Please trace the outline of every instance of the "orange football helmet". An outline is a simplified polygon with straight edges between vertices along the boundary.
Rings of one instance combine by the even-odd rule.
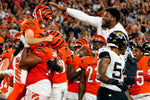
[[[107,42],[105,38],[101,35],[95,35],[97,36],[93,37],[92,41],[95,42],[99,42],[104,44],[104,46],[105,46]]]
[[[48,30],[47,33],[49,35],[53,35],[53,39],[52,42],[49,42],[51,48],[57,50],[64,46],[65,46],[65,41],[61,33],[57,31],[53,30]]]
[[[21,32],[18,32],[13,35],[12,40],[17,41],[15,40],[20,40],[21,34]]]
[[[88,45],[86,46],[90,48],[90,44],[89,40],[84,38],[85,39],[79,39],[75,42],[74,46],[76,47],[80,47],[84,45]]]
[[[39,24],[42,24],[43,23],[43,19],[50,20],[52,20],[52,13],[51,9],[47,6],[43,4],[36,6],[34,10],[33,15],[36,20]]]

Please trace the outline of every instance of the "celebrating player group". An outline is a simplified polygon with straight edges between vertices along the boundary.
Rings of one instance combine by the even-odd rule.
[[[20,28],[20,32],[18,32],[13,35],[14,47],[2,53],[2,60],[0,63],[0,76],[2,80],[0,87],[1,97],[2,99],[11,100],[150,100],[150,64],[149,53],[150,43],[146,42],[141,46],[134,43],[129,40],[128,33],[119,20],[123,17],[117,7],[112,7],[104,8],[104,13],[102,17],[92,16],[79,10],[57,4],[53,2],[47,2],[47,0],[44,0],[35,6],[31,17],[27,18],[21,23]],[[61,11],[64,14],[73,19],[84,23],[84,28],[87,25],[96,28],[96,32],[90,39],[85,37],[79,37],[73,42],[69,42],[73,44],[70,46],[68,41],[64,38],[64,34],[62,32],[55,29],[54,26],[57,25],[54,21],[58,14],[54,14],[53,10]],[[69,25],[64,28],[69,29],[66,27],[75,27],[73,26]],[[84,34],[81,31],[79,34],[80,35]]]

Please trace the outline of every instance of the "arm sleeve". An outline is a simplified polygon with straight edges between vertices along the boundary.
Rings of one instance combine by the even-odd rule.
[[[78,19],[79,20],[87,23],[95,27],[99,27],[99,24],[102,24],[102,17],[100,17],[90,16],[81,11],[75,9],[69,8],[68,7],[66,12],[71,16]]]

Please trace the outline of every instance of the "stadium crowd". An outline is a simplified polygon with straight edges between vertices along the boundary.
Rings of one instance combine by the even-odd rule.
[[[130,39],[131,40],[135,41],[138,45],[142,45],[143,42],[149,41],[149,37],[150,30],[149,32],[150,24],[150,4],[149,0],[107,0],[103,2],[103,0],[56,0],[52,0],[52,2],[56,2],[61,5],[66,6],[84,11],[86,13],[93,16],[102,16],[103,14],[104,9],[110,6],[114,6],[122,12],[122,18],[120,21],[124,27],[127,31]],[[1,32],[1,48],[3,45],[3,50],[10,48],[13,43],[11,43],[13,36],[16,32],[20,31],[20,25],[27,17],[31,17],[34,8],[39,2],[39,0],[1,0],[0,11],[0,23],[1,31],[4,31],[3,33]],[[85,23],[81,22],[80,21],[69,16],[60,11],[57,11],[56,8],[49,6],[52,8],[53,14],[54,16],[55,14],[55,18],[53,21],[53,29],[60,31],[63,35],[68,44],[71,46],[76,42],[74,41],[80,38],[85,37],[91,40],[94,35],[96,34],[96,28],[89,25],[85,25]]]
[[[37,96],[38,100],[97,100],[95,99],[102,100],[150,100],[150,77],[150,66],[149,61],[150,51],[150,0],[1,0],[0,3],[0,67],[0,75],[1,79],[0,92],[1,98],[11,100],[18,100],[26,98],[26,100],[34,100]],[[132,57],[128,57],[126,58],[134,58],[128,61],[131,62],[125,72],[120,69],[114,69],[115,71],[119,71],[121,75],[124,75],[125,80],[121,83],[109,77],[109,79],[100,77],[102,75],[100,66],[104,65],[100,63],[107,63],[109,67],[111,62],[104,62],[114,56],[109,54],[109,50],[104,51],[99,49],[106,46],[108,42],[114,42],[114,41],[107,41],[107,38],[99,33],[98,35],[98,28],[79,19],[71,15],[68,8],[70,8],[81,11],[90,16],[100,17],[104,18],[103,16],[107,17],[105,13],[108,12],[112,15],[111,11],[105,9],[112,7],[120,11],[120,17],[118,21],[126,31],[128,36],[123,32],[128,42],[126,44],[128,44]],[[33,34],[34,38],[31,39],[29,35],[31,31],[28,26],[32,27],[36,23],[31,23],[26,27],[26,20],[37,17],[39,21],[37,14],[39,13],[43,16],[42,20],[47,17],[45,23],[47,23],[43,33],[35,36],[36,30]],[[42,66],[49,66],[45,69],[49,75],[50,83],[45,78],[42,74],[43,69],[39,68]],[[118,91],[123,91],[127,96],[121,94],[122,97],[128,99],[116,99]],[[106,89],[107,84],[114,85],[117,92],[113,89],[110,93],[111,88]],[[50,9],[51,14],[44,15],[48,12],[37,11],[40,10]],[[20,56],[20,67],[15,67],[14,63],[18,65],[17,60]],[[55,6],[55,3],[62,7],[65,7],[60,9]],[[109,95],[110,98],[105,97],[101,97],[101,94],[105,95]],[[17,76],[16,74],[19,69],[21,76]],[[118,34],[118,31],[108,32]],[[20,77],[20,84],[16,77]],[[36,90],[34,86],[42,88]],[[106,91],[109,93],[101,93],[101,91]],[[119,52],[122,52],[120,48],[118,43]],[[41,37],[36,41],[30,41]],[[133,63],[136,67],[135,69],[132,67]],[[38,22],[42,27],[43,23]],[[43,78],[44,78],[44,81],[38,81]],[[102,83],[102,88],[98,88]],[[21,40],[24,47],[20,44]],[[49,2],[53,2],[54,4],[49,4]],[[35,80],[31,81],[34,76]],[[49,88],[45,89],[44,90],[44,86]],[[28,65],[30,67],[23,68]],[[47,71],[51,69],[51,73]],[[46,39],[43,42],[42,38]],[[133,77],[128,78],[128,75]],[[20,51],[17,52],[18,47]],[[14,77],[14,70],[16,75]],[[100,95],[96,92],[99,91]],[[40,6],[42,5],[48,5],[46,6]],[[43,31],[42,29],[37,31]],[[122,46],[126,47],[125,43],[124,45]],[[6,83],[7,87],[4,87]],[[31,45],[36,45],[35,47]],[[109,68],[105,70],[110,70]],[[97,75],[98,72],[99,78]],[[106,20],[105,24],[107,24]],[[110,75],[106,75],[105,77]],[[2,67],[7,66],[9,67]]]

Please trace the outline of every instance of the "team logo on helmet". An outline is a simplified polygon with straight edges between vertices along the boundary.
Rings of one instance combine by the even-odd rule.
[[[120,31],[115,31],[111,33],[110,34],[107,40],[107,45],[111,47],[115,47],[121,50],[125,49],[126,47],[127,49],[128,43],[126,37],[124,33]]]
[[[129,42],[129,48],[132,50],[138,45],[133,41],[131,39]]]
[[[148,41],[149,42],[144,42],[142,45],[142,46],[144,49],[144,55],[150,55],[150,42]]]

